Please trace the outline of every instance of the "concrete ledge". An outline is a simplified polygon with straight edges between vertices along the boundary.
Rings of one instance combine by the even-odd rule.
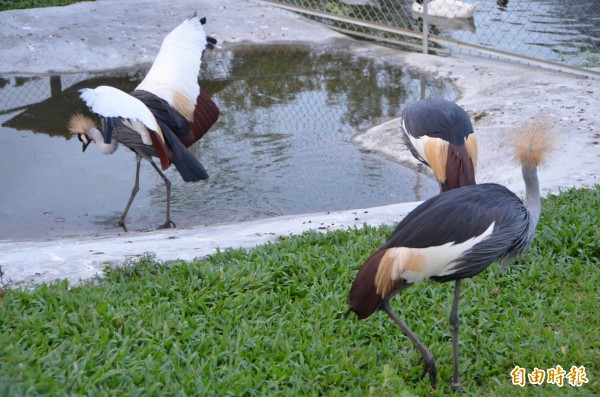
[[[11,282],[16,286],[27,286],[64,278],[74,283],[89,279],[102,272],[104,267],[121,263],[128,258],[134,258],[146,252],[154,252],[159,260],[191,260],[213,254],[217,249],[236,248],[248,248],[269,242],[275,242],[280,236],[297,235],[309,230],[324,231],[362,227],[365,223],[374,226],[393,223],[401,219],[416,206],[416,202],[393,205],[359,210],[355,210],[285,216],[253,221],[182,229],[163,230],[144,233],[128,233],[116,236],[104,236],[81,239],[64,239],[41,242],[0,242],[0,265],[5,273],[4,279]]]

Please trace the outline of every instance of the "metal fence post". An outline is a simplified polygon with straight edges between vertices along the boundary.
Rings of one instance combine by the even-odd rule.
[[[428,1],[430,0],[423,0],[423,5],[422,3],[423,9],[423,42],[422,46],[424,54],[428,54],[428,37],[429,33],[428,24]]]

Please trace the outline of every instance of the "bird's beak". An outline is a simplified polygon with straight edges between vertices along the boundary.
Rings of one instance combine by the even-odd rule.
[[[84,133],[80,133],[79,135],[78,133],[78,138],[82,143],[83,147],[82,148],[82,152],[86,152],[85,151],[88,145],[92,142]]]
[[[83,142],[82,145],[82,152],[85,152],[86,148],[88,147],[91,142],[92,141],[86,141],[88,142]]]

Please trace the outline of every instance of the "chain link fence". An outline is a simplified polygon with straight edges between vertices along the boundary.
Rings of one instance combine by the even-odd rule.
[[[427,0],[427,10],[439,14],[439,1],[447,5],[444,17],[417,12],[421,6],[413,0],[267,0],[271,4],[298,12],[331,28],[351,35],[393,44],[407,50],[423,51],[424,46],[429,53],[448,56],[482,55],[600,77],[600,0],[580,0],[576,2],[567,2],[560,0],[479,0],[471,18],[448,18],[461,9],[457,0]],[[215,51],[203,67],[202,78],[207,88],[216,92],[235,80],[244,79],[252,82],[257,95],[240,92],[236,101],[254,101],[258,108],[272,100],[260,93],[277,85],[291,89],[290,84],[297,84],[299,89],[311,90],[311,75],[327,73],[331,70],[339,70],[341,64],[326,55],[308,51],[286,51],[286,46],[262,51],[238,48],[225,54]],[[84,74],[64,74],[60,76],[38,76],[32,77],[0,76],[0,115],[22,110],[13,126],[28,126],[35,118],[45,117],[38,122],[52,134],[64,133],[64,123],[74,108],[82,105],[76,94],[77,88],[98,86],[98,75]],[[405,84],[414,84],[414,80],[397,76],[403,71],[374,67],[371,61],[356,59],[343,67],[365,70],[365,75],[360,79],[380,79],[391,76],[389,81],[377,85],[382,97],[390,98],[390,104],[397,112],[403,101],[419,99],[403,97],[403,89],[393,87],[394,92],[386,95],[392,81],[401,81]],[[124,81],[112,82],[126,91],[133,89],[146,72],[142,69],[128,72]],[[358,96],[362,93],[360,84],[352,91],[353,83],[349,81],[344,84],[350,95]],[[322,109],[305,109],[313,117],[329,117],[320,113]],[[411,91],[422,93],[433,88],[423,83],[421,88],[412,87]],[[438,87],[437,95],[453,100],[454,92],[440,92]],[[291,121],[296,117],[302,120],[302,115],[289,115]],[[394,117],[390,110],[384,117]],[[360,108],[355,113],[356,118],[361,114]],[[232,108],[242,105],[231,103]],[[300,79],[289,76],[306,76]]]
[[[265,0],[270,4],[296,11],[333,29],[351,35],[393,44],[407,50],[422,51],[444,56],[478,55],[536,65],[594,77],[600,77],[600,0],[565,1],[561,0],[478,0],[472,16],[468,18],[454,18],[455,13],[465,9],[456,0]],[[285,82],[285,76],[316,73],[305,57],[297,60],[284,56],[262,58],[258,55],[241,69],[235,54],[226,57],[218,56],[204,68],[203,79],[212,81],[217,86],[230,79],[261,77],[266,81],[280,79]],[[20,77],[16,76],[0,76],[0,115],[46,101],[94,76],[84,74],[57,76]],[[422,8],[416,1],[426,2],[428,13],[424,15]],[[143,77],[143,71],[133,72],[132,80]],[[445,17],[430,14],[440,14],[440,1]],[[244,59],[253,58],[246,50]],[[93,86],[93,81],[88,81],[85,86]],[[272,64],[265,65],[265,59]]]
[[[358,129],[396,117],[405,103],[417,100],[424,96],[436,96],[453,100],[457,95],[454,87],[424,75],[417,75],[396,65],[386,64],[371,58],[347,53],[315,50],[307,46],[274,45],[262,46],[249,45],[211,52],[205,56],[200,75],[201,85],[209,95],[218,99],[222,111],[221,118],[235,128],[237,113],[242,109],[256,109],[257,114],[263,109],[273,110],[270,114],[286,118],[288,123],[306,123],[307,118],[325,123],[335,116]],[[84,73],[47,76],[0,76],[0,125],[19,130],[69,137],[65,127],[72,112],[87,110],[76,92],[82,88],[109,84],[126,92],[132,91],[143,78],[149,65],[129,70],[90,74]],[[344,114],[334,115],[320,104],[340,95],[347,97],[347,106],[343,108]],[[286,107],[284,112],[278,112],[282,105],[302,96],[301,107]],[[342,113],[342,106],[334,110]]]
[[[561,0],[478,0],[471,16],[465,18],[466,4],[456,0],[266,0],[275,6],[297,12],[343,33],[389,43],[411,50],[417,50],[442,55],[465,56],[480,55],[501,60],[508,60],[593,77],[600,77],[600,0],[565,1]],[[424,5],[418,3],[427,3],[426,14],[423,9]]]
[[[111,82],[111,76],[107,77],[102,74],[79,73],[73,74],[33,76],[22,76],[16,75],[0,76],[0,126],[13,128],[19,130],[56,135],[70,136],[66,131],[66,123],[73,112],[81,107],[81,102],[77,95],[77,90],[86,87],[95,87],[105,81]],[[130,83],[122,85],[125,90],[134,88],[137,82],[141,81],[144,70],[137,70],[125,72],[120,78]]]

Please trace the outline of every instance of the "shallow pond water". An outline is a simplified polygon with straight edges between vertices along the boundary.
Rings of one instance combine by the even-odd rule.
[[[399,115],[403,105],[427,95],[454,99],[457,94],[453,87],[429,77],[412,73],[398,66],[344,52],[321,52],[301,47],[244,47],[214,52],[204,60],[200,84],[222,110],[219,120],[202,140],[191,148],[211,175],[208,181],[184,184],[174,167],[165,172],[172,183],[172,218],[178,227],[240,221],[279,215],[361,208],[422,199],[436,193],[438,188],[434,181],[410,169],[373,154],[362,152],[350,142],[353,135],[369,127]],[[5,75],[0,81],[0,145],[6,153],[0,157],[0,239],[47,238],[121,231],[117,223],[134,183],[135,155],[122,146],[111,156],[100,155],[93,146],[82,154],[80,141],[66,133],[66,122],[72,113],[85,107],[76,95],[79,88],[112,85],[127,91],[133,89],[143,77],[147,68],[107,74],[22,77]],[[150,230],[164,222],[165,190],[161,180],[148,164],[143,161],[139,191],[126,220],[129,230]]]
[[[471,43],[491,47],[500,50],[550,61],[563,63],[578,67],[599,66],[600,30],[600,0],[590,0],[567,1],[561,0],[479,0],[474,22],[476,29],[472,30],[454,31],[447,30],[442,34]]]
[[[473,18],[466,19],[431,17],[429,29],[431,34],[497,50],[585,68],[600,66],[600,0],[579,0],[575,1],[553,0],[466,0],[467,3],[478,3]],[[416,31],[421,30],[423,21],[420,14],[412,14],[412,0],[343,1],[343,11],[347,16],[375,21],[384,24]],[[447,47],[429,43],[432,51]],[[462,53],[454,52],[452,56],[461,56],[469,53],[465,49]],[[408,41],[420,46],[421,40]],[[381,33],[366,30],[366,33],[380,35]],[[320,2],[309,0],[316,7]]]

